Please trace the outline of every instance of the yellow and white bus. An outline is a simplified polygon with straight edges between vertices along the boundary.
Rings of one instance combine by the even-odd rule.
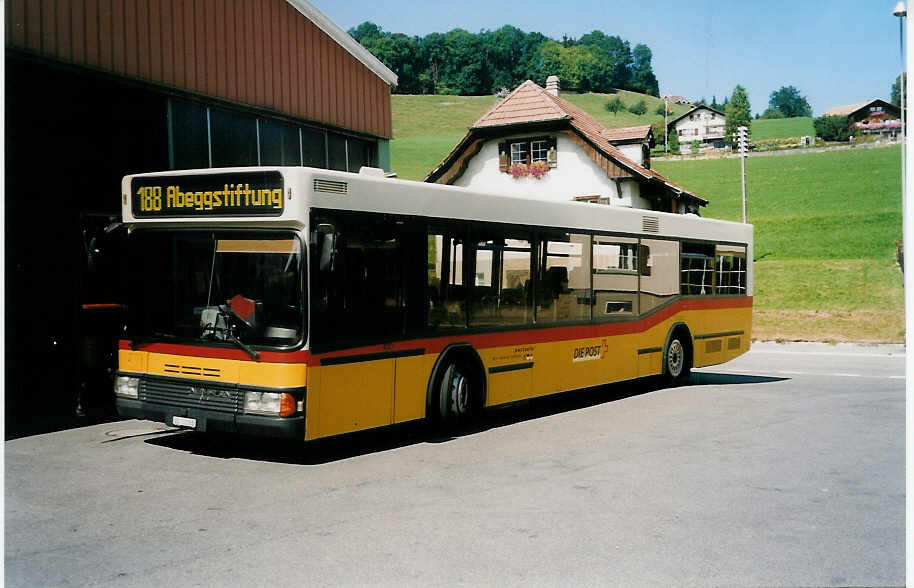
[[[445,427],[462,423],[484,408],[601,384],[650,376],[664,376],[671,384],[687,379],[691,368],[721,363],[748,351],[751,337],[753,232],[750,225],[673,214],[576,202],[553,202],[471,191],[463,188],[385,178],[382,171],[365,168],[358,174],[301,167],[272,167],[180,171],[126,176],[122,185],[123,218],[129,232],[127,328],[119,346],[119,369],[115,387],[119,414],[204,431],[224,431],[309,440],[424,418]]]

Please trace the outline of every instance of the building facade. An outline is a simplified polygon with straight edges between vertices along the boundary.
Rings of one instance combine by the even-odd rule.
[[[557,88],[551,92],[528,80],[477,121],[449,155],[424,180],[527,197],[562,201],[574,200],[668,212],[695,213],[708,202],[650,170],[650,149],[654,139],[649,126],[608,130],[592,117],[558,96]]]
[[[704,105],[699,105],[667,124],[668,132],[677,134],[681,151],[685,151],[688,145],[698,141],[700,149],[711,147],[722,148],[726,147],[725,136],[726,117],[724,113]]]

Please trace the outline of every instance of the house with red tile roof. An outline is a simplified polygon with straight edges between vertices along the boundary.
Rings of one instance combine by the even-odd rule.
[[[707,201],[650,169],[650,148],[654,139],[649,125],[619,129],[607,129],[594,118],[558,95],[557,80],[549,79],[546,90],[528,79],[473,124],[465,135],[439,165],[428,174],[425,181],[551,200],[578,200],[618,206],[681,213],[696,213]]]

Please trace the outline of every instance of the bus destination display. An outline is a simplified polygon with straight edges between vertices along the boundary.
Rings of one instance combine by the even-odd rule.
[[[284,206],[282,174],[276,171],[178,176],[137,177],[132,179],[132,209],[135,217],[188,217],[211,216],[280,216]]]

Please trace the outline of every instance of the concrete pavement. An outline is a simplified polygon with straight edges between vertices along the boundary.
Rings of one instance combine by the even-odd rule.
[[[730,363],[697,371],[692,386],[660,390],[631,383],[563,396],[492,414],[478,430],[453,438],[431,438],[414,426],[364,434],[303,446],[201,436],[142,421],[122,421],[6,442],[6,582],[8,586],[438,585],[900,585],[904,583],[904,349],[898,346],[756,345],[750,353]]]

